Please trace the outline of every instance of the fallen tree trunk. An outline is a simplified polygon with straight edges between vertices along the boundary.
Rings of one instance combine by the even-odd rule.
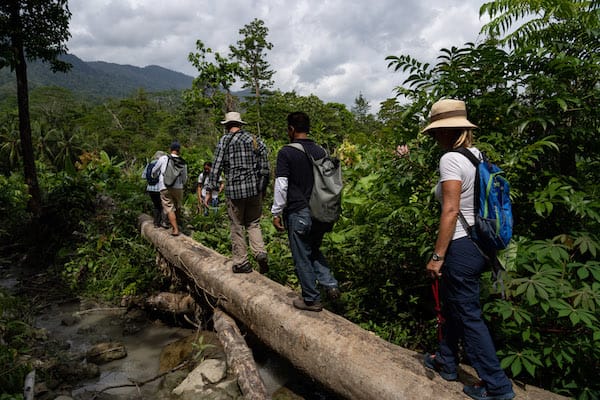
[[[151,217],[142,214],[139,219],[142,235],[155,245],[162,255],[177,268],[184,272],[197,286],[218,300],[221,307],[244,324],[269,347],[287,359],[299,369],[347,399],[409,400],[416,399],[465,399],[462,389],[464,383],[472,383],[478,379],[468,369],[462,367],[459,376],[462,383],[445,381],[422,365],[422,355],[389,343],[343,318],[326,310],[319,313],[296,310],[291,303],[298,294],[256,272],[248,274],[234,274],[231,270],[231,260],[183,235],[176,237],[171,236],[168,230],[154,228]],[[514,386],[518,399],[566,399],[561,396],[529,386],[523,388]]]
[[[222,311],[218,309],[215,309],[213,318],[215,329],[226,354],[228,364],[232,369],[238,381],[238,384],[245,399],[250,400],[266,400],[268,397],[265,385],[260,376],[251,351],[242,336],[234,320]]]

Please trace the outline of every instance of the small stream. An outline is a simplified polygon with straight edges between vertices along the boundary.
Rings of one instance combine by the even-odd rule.
[[[195,329],[169,325],[159,320],[148,320],[146,315],[140,310],[132,316],[125,308],[100,306],[95,304],[80,304],[79,300],[66,303],[54,304],[46,308],[35,318],[35,326],[46,330],[50,339],[64,344],[65,351],[75,359],[80,359],[92,345],[101,342],[122,342],[127,352],[127,357],[100,365],[100,375],[92,379],[76,383],[71,390],[70,396],[76,400],[91,400],[95,393],[108,387],[123,385],[150,380],[158,375],[161,353],[166,345],[195,334]],[[257,339],[247,335],[248,342],[254,353],[259,370],[269,394],[276,400],[340,400],[340,398],[328,392],[309,377],[296,370],[285,360],[265,346]],[[161,378],[137,388],[133,387],[114,388],[104,391],[105,395],[96,399],[163,399],[176,398],[161,389]],[[0,287],[11,290],[18,286],[19,280],[9,270],[0,268]],[[212,331],[206,335],[215,335]]]

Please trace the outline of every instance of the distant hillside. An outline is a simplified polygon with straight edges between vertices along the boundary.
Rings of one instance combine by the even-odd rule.
[[[143,68],[100,61],[86,62],[73,55],[66,55],[60,58],[73,66],[68,73],[53,73],[47,64],[36,62],[28,64],[28,78],[30,89],[42,86],[59,86],[70,90],[78,97],[82,97],[92,100],[100,100],[108,98],[123,98],[142,88],[149,92],[186,89],[191,87],[193,77],[158,66],[147,66]],[[2,68],[0,72],[0,93],[15,92],[15,74],[8,68]]]

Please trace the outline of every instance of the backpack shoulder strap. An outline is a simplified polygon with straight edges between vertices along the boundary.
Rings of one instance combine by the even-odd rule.
[[[304,146],[300,143],[295,142],[293,143],[286,144],[286,146],[294,148],[305,153],[306,153]]]
[[[460,147],[455,149],[451,151],[456,152],[461,154],[470,160],[473,165],[477,168],[481,162],[471,151],[464,147]]]
[[[481,161],[474,155],[471,151],[464,147],[460,147],[450,151],[456,152],[462,155],[468,159],[474,165],[475,169],[474,196],[473,201],[474,209],[476,216],[479,212],[479,165]],[[466,219],[460,210],[458,217],[463,227],[467,233],[470,238],[471,234],[472,227],[468,225]]]

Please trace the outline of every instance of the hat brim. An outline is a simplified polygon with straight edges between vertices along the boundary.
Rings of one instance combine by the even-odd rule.
[[[463,117],[453,117],[449,118],[445,118],[431,123],[422,130],[421,133],[430,133],[431,130],[443,128],[477,128],[477,126],[469,121]]]
[[[225,120],[220,122],[222,123],[220,124],[224,125],[230,123],[239,123],[244,125],[247,123],[241,120]]]

